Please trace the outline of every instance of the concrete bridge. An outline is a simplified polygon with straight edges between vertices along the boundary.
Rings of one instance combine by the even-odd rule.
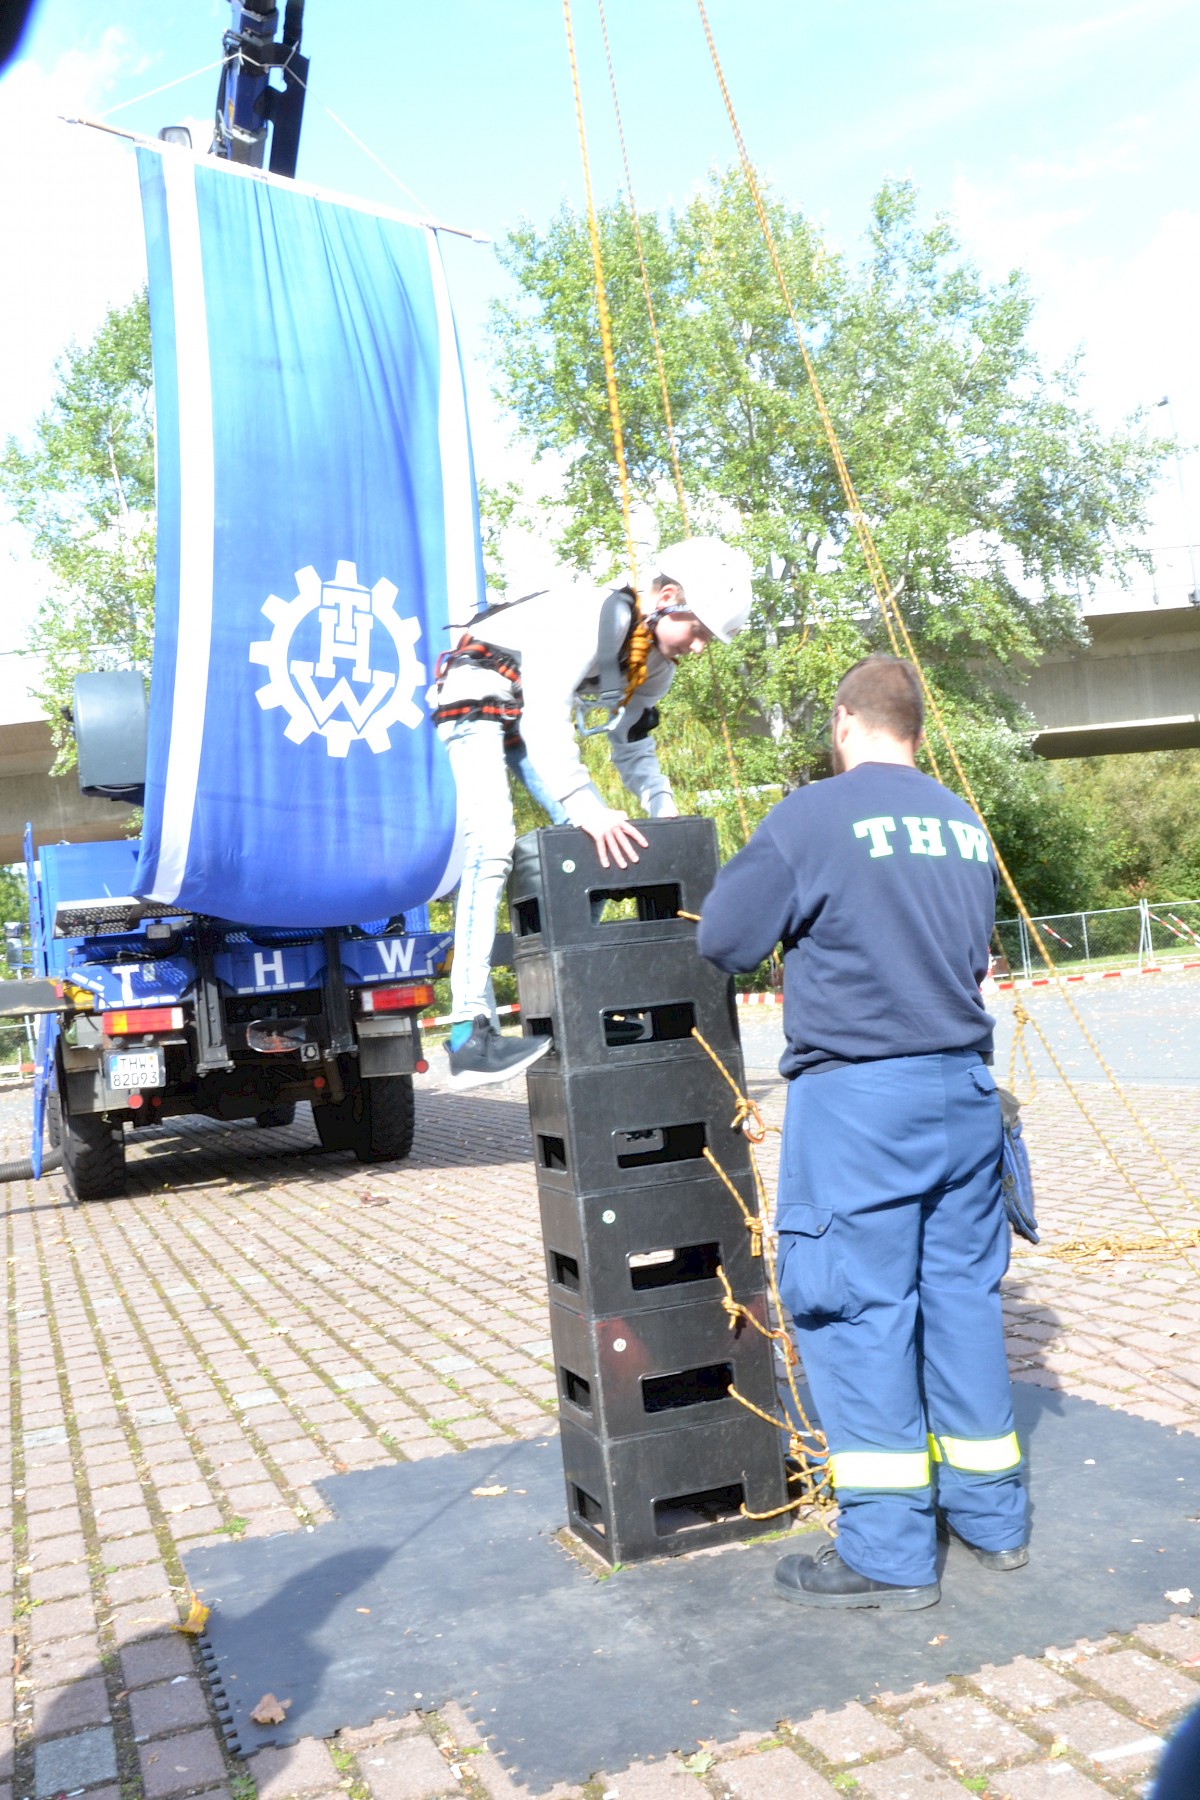
[[[1041,727],[1034,741],[1035,751],[1048,758],[1079,757],[1200,746],[1200,607],[1186,605],[1084,615],[1091,641],[1086,647],[1046,655],[1019,695]]]
[[[43,708],[29,690],[40,682],[41,668],[38,659],[14,654],[0,655],[0,865],[22,860],[25,823],[33,821],[35,845],[60,841],[82,842],[123,835],[133,811],[128,806],[82,797],[74,770],[58,777],[49,773],[56,758],[50,725]]]
[[[1200,606],[1164,607],[1084,615],[1092,639],[1088,647],[1048,655],[1019,694],[1041,727],[1033,743],[1038,753],[1051,759],[1200,746]],[[20,860],[25,820],[34,821],[35,842],[86,841],[122,834],[132,813],[129,807],[81,796],[74,771],[52,776],[54,752],[49,723],[30,691],[41,675],[36,658],[0,654],[0,864]]]

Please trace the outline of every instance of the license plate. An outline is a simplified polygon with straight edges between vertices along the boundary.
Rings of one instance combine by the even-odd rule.
[[[165,1060],[161,1048],[148,1051],[111,1054],[108,1060],[108,1086],[115,1090],[132,1090],[161,1087],[165,1082]]]

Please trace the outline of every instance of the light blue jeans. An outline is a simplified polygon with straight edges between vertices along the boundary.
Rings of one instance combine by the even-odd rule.
[[[505,754],[503,726],[497,721],[480,719],[443,724],[437,728],[447,751],[456,784],[465,860],[456,905],[454,954],[451,975],[451,1011],[454,1021],[467,1021],[485,1014],[496,1026],[498,1022],[491,972],[491,956],[499,906],[511,868],[515,829],[508,775],[510,767],[556,824],[567,822],[562,808],[545,792],[523,750]]]

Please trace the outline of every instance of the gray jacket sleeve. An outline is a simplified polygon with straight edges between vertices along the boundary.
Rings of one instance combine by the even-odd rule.
[[[632,742],[629,735],[669,689],[675,673],[674,665],[668,659],[655,657],[655,665],[648,670],[646,679],[631,698],[619,725],[609,738],[612,761],[626,787],[638,800],[652,818],[672,814],[677,811],[670,782],[660,767],[653,735],[649,732]]]

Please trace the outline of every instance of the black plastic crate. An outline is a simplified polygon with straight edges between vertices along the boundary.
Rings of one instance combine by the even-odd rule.
[[[707,1148],[735,1182],[749,1181],[749,1147],[743,1134],[732,1127],[735,1101],[726,1083],[707,1057],[658,1065],[642,1064],[619,1069],[547,1070],[536,1064],[526,1077],[538,1185],[580,1193],[653,1186],[693,1179],[711,1172],[703,1151]]]
[[[523,1026],[526,1035],[552,1037],[553,1049],[541,1069],[624,1068],[640,1063],[710,1060],[691,1032],[696,1028],[740,1083],[742,1079],[742,1061],[732,980],[696,954],[693,943],[662,940],[641,945],[636,954],[623,946],[610,945],[529,953],[516,964]]]
[[[724,1291],[715,1269],[721,1266],[737,1299],[760,1292],[766,1287],[763,1260],[753,1255],[750,1233],[736,1202],[716,1176],[706,1175],[691,1181],[577,1196],[544,1186],[539,1192],[549,1294],[553,1302],[597,1318],[720,1299]],[[758,1210],[752,1191],[743,1194],[752,1213]]]
[[[629,947],[656,940],[691,941],[696,926],[677,916],[681,910],[697,915],[718,871],[716,828],[710,819],[692,817],[636,823],[648,844],[625,870],[601,867],[595,846],[588,834],[571,826],[544,828],[517,841],[509,890],[515,959],[535,950],[620,944]]]
[[[691,1425],[672,1432],[606,1440],[565,1418],[560,1428],[570,1528],[609,1563],[632,1562],[656,1556],[673,1555],[755,1537],[778,1527],[779,1520],[755,1520],[743,1516],[742,1508],[765,1514],[787,1503],[788,1495],[783,1459],[784,1434],[740,1407],[737,1416]]]

